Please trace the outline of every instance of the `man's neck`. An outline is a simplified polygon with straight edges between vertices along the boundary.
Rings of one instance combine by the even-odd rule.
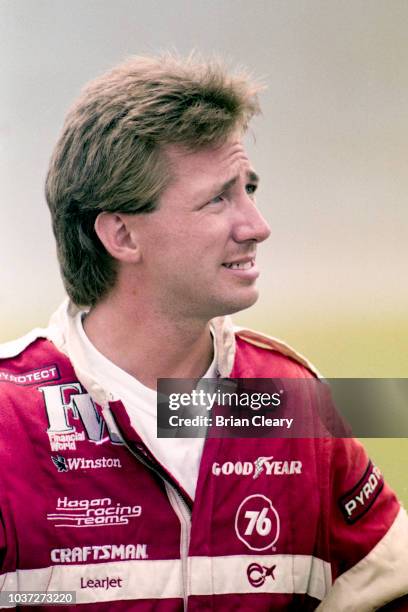
[[[203,376],[208,369],[213,358],[213,343],[208,322],[198,321],[175,322],[166,320],[165,314],[151,311],[141,314],[133,307],[124,308],[123,304],[115,305],[115,299],[111,298],[95,306],[84,319],[84,331],[96,349],[116,365],[136,378],[147,387],[157,389],[157,378],[194,378]]]

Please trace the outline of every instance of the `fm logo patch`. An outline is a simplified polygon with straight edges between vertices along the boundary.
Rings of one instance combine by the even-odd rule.
[[[384,485],[383,477],[378,467],[374,465],[370,461],[366,470],[363,476],[357,484],[348,492],[339,499],[339,506],[347,523],[352,524],[359,520],[371,507],[380,493]]]
[[[106,430],[105,422],[89,394],[84,392],[79,382],[61,384],[39,387],[38,391],[42,393],[49,424],[47,431],[52,451],[56,452],[68,450],[76,450],[77,442],[88,441],[99,444],[109,440],[114,444],[123,444],[116,434]]]

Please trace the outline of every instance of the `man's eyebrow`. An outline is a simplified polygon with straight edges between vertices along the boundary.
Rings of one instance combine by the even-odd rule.
[[[222,193],[230,188],[236,183],[239,178],[239,176],[237,175],[224,183],[218,186],[213,190],[218,193]],[[248,170],[247,173],[247,179],[252,182],[258,184],[260,179],[257,173],[253,170]]]
[[[259,175],[253,170],[249,170],[247,173],[247,176],[250,181],[255,183],[259,183],[260,179]]]
[[[223,193],[221,192],[227,191],[236,183],[239,177],[235,176],[222,184],[216,187],[215,191],[218,193]]]

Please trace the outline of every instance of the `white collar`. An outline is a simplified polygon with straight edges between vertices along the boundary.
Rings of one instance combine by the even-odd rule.
[[[82,310],[69,301],[65,300],[52,316],[47,331],[46,335],[56,346],[62,352],[70,359],[79,381],[83,384],[96,403],[103,405],[114,399],[110,391],[105,389],[99,372],[90,364],[85,351],[83,342],[76,329],[76,316]],[[235,340],[233,326],[230,317],[217,317],[212,320],[211,324],[217,355],[217,367],[221,377],[228,377],[232,369],[235,355]],[[87,312],[86,308],[81,312]]]

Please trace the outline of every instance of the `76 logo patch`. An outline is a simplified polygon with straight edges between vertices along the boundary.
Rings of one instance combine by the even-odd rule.
[[[280,523],[279,516],[270,499],[261,494],[255,494],[245,498],[238,508],[235,519],[235,529],[237,537],[251,550],[258,551],[262,551],[272,547],[278,539],[280,530]]]

